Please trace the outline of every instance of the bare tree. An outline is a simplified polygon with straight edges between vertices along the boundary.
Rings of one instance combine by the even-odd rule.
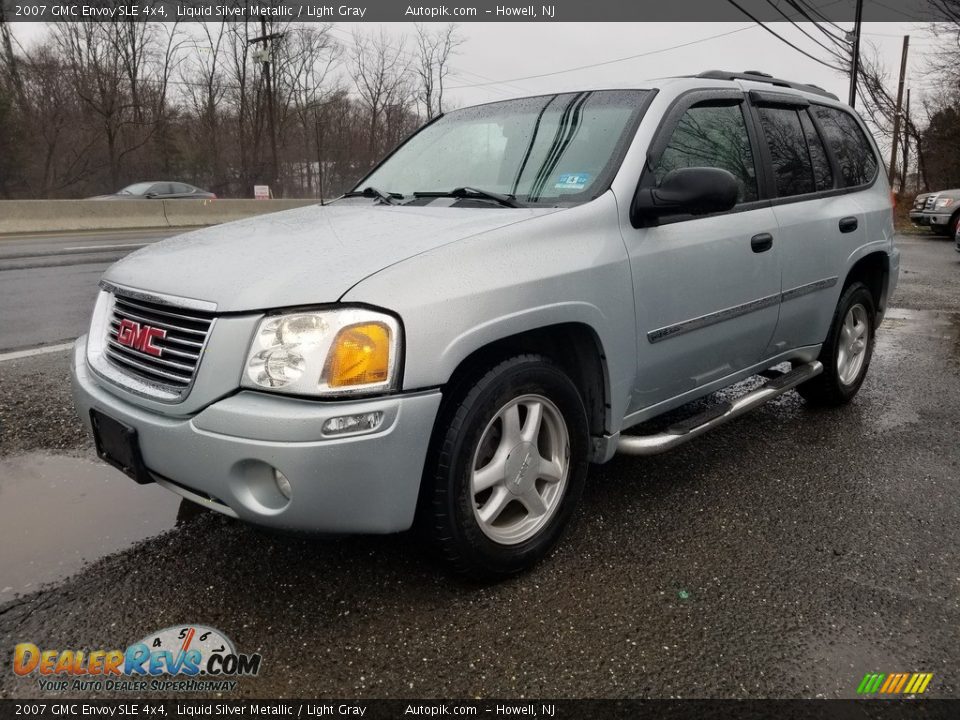
[[[141,27],[130,28],[131,21],[105,23],[60,23],[53,27],[54,40],[73,81],[76,93],[89,111],[97,117],[105,140],[111,185],[115,187],[120,185],[122,162],[126,156],[147,144],[160,127],[166,110],[166,93],[174,50],[172,32],[166,43],[156,40],[163,24],[135,23]],[[162,49],[158,55],[153,54],[157,43]]]
[[[211,23],[199,23],[202,33],[191,46],[194,51],[180,73],[181,85],[184,89],[183,97],[195,121],[191,125],[192,135],[195,141],[191,146],[190,156],[195,175],[203,176],[203,184],[219,194],[225,194],[229,185],[222,149],[225,119],[228,113],[222,106],[227,93],[226,83],[224,75],[226,34],[226,22],[215,26]]]
[[[333,71],[341,62],[342,48],[332,37],[330,24],[301,26],[291,31],[285,50],[287,61],[281,64],[277,77],[279,86],[287,88],[290,106],[299,126],[301,145],[301,157],[305,160],[304,171],[308,193],[313,194],[314,176],[314,159],[316,164],[316,195],[323,199],[324,193],[325,106],[331,99],[339,94],[339,84],[330,81]],[[313,153],[306,152],[312,145]]]
[[[2,43],[2,50],[5,70],[3,74],[18,98],[22,103],[23,95],[23,84],[19,68],[19,60],[13,49],[13,40],[10,28],[5,19],[3,5],[0,3],[0,43]]]
[[[463,41],[457,33],[457,27],[454,23],[436,31],[430,31],[423,23],[417,23],[416,28],[417,56],[415,70],[419,83],[417,98],[424,110],[428,120],[443,113],[444,87],[446,79],[450,73],[450,58]]]
[[[358,31],[354,35],[354,46],[351,59],[351,73],[355,83],[358,96],[368,111],[367,161],[371,162],[376,153],[379,138],[378,134],[383,116],[387,108],[395,104],[409,93],[408,75],[409,65],[402,41],[395,47],[391,45],[382,27],[377,35],[364,35]]]

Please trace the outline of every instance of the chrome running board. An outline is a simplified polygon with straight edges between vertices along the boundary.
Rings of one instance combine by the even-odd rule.
[[[646,456],[666,452],[760,406],[768,401],[785,393],[796,386],[815,377],[824,371],[821,362],[814,361],[799,366],[788,372],[783,373],[756,389],[733,401],[727,401],[711,407],[693,417],[673,425],[660,433],[649,435],[630,436],[620,435],[617,444],[617,452],[632,455]]]

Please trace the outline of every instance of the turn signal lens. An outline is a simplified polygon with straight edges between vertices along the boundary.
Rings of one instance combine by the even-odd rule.
[[[364,323],[344,328],[337,335],[330,350],[324,375],[329,387],[333,388],[381,383],[388,379],[390,367],[390,348],[391,344],[390,329],[383,323]]]

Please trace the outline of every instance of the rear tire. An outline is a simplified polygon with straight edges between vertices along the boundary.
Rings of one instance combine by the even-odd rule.
[[[520,572],[537,563],[553,549],[573,517],[585,481],[588,465],[589,434],[586,410],[576,386],[563,371],[546,357],[525,353],[499,363],[471,383],[462,384],[444,404],[435,433],[432,453],[425,476],[419,523],[432,544],[455,572],[482,580],[500,579]]]
[[[876,311],[872,294],[863,282],[854,282],[845,289],[838,303],[829,332],[818,359],[823,364],[824,370],[820,375],[798,386],[797,391],[809,403],[820,406],[838,406],[848,403],[858,392],[866,375],[872,355],[876,329]]]

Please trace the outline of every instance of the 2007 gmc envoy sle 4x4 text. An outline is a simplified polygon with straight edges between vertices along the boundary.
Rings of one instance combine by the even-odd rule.
[[[875,334],[899,275],[890,196],[873,141],[856,115],[824,90],[755,73],[710,72],[655,82],[645,89],[594,90],[508,100],[449,112],[417,132],[337,201],[190,232],[134,252],[105,272],[88,334],[77,340],[73,362],[75,402],[94,435],[99,455],[142,483],[153,482],[217,512],[262,525],[319,532],[392,533],[419,526],[455,569],[479,578],[519,572],[550,552],[575,510],[590,464],[607,462],[617,451],[644,456],[667,450],[793,388],[813,404],[840,405],[855,396],[869,367]],[[759,373],[766,383],[650,435],[626,435],[633,426]]]

